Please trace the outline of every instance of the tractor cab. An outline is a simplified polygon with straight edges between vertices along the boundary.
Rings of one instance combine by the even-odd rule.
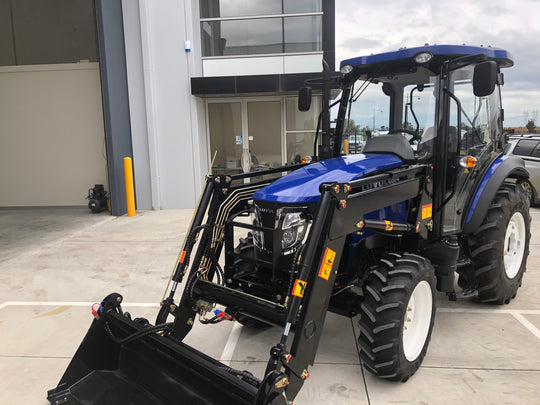
[[[341,62],[342,84],[343,90],[336,127],[341,139],[351,135],[364,135],[367,141],[383,131],[387,134],[399,134],[405,136],[414,149],[423,149],[423,153],[417,153],[415,157],[426,161],[434,152],[432,147],[434,139],[443,132],[447,132],[450,153],[465,154],[478,154],[485,144],[500,137],[501,107],[499,85],[503,83],[498,68],[512,66],[511,56],[504,50],[480,47],[435,45],[400,50],[392,52],[349,59]]]
[[[361,153],[390,153],[399,157],[406,163],[433,163],[437,186],[434,202],[441,219],[435,221],[438,235],[461,232],[464,212],[474,180],[492,163],[494,152],[501,152],[504,142],[502,127],[503,114],[500,89],[504,79],[499,69],[513,65],[511,54],[502,49],[468,46],[434,45],[412,48],[405,48],[397,51],[353,58],[345,60],[340,64],[342,91],[336,122],[333,151],[335,155],[345,152],[344,140],[352,136],[364,138],[365,145]]]

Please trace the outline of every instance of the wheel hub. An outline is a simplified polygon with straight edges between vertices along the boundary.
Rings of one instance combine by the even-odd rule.
[[[521,184],[527,195],[528,200],[532,203],[533,198],[533,194],[532,187],[530,183],[526,181],[525,181],[522,183]]]
[[[433,301],[431,286],[427,281],[422,280],[415,287],[410,297],[405,314],[404,319],[402,335],[403,350],[405,356],[408,361],[414,361],[421,353],[427,337],[431,322]]]
[[[519,212],[515,212],[510,219],[506,230],[504,242],[504,251],[503,255],[504,259],[504,266],[506,274],[509,279],[516,277],[520,270],[525,249],[525,244],[526,232],[525,221],[522,214]]]

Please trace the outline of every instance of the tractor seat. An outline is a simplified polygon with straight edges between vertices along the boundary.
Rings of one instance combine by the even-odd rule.
[[[415,160],[414,152],[408,141],[404,136],[396,135],[380,135],[371,138],[366,143],[363,149],[362,153],[387,153],[394,154],[405,162],[411,162]]]

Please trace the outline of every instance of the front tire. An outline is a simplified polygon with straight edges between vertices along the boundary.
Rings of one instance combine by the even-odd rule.
[[[474,281],[478,290],[478,297],[481,302],[488,302],[496,304],[508,304],[516,295],[518,289],[521,285],[523,275],[526,269],[526,263],[529,252],[530,230],[530,224],[529,203],[526,192],[520,184],[505,183],[499,190],[489,208],[485,218],[478,230],[469,237],[469,244],[474,265]]]
[[[436,307],[435,302],[435,289],[436,281],[433,267],[427,258],[405,252],[404,254],[391,254],[380,260],[379,264],[371,269],[363,286],[364,300],[361,306],[361,317],[359,321],[360,334],[358,341],[360,356],[366,369],[379,377],[393,381],[407,381],[419,368],[426,354],[432,331]]]

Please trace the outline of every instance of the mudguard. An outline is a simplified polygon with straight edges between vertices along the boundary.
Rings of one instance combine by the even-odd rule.
[[[525,168],[524,160],[515,156],[504,156],[497,157],[485,173],[473,197],[470,201],[462,228],[464,233],[470,233],[477,229],[481,224],[486,214],[490,204],[495,196],[498,190],[506,178],[526,179],[530,176]]]

